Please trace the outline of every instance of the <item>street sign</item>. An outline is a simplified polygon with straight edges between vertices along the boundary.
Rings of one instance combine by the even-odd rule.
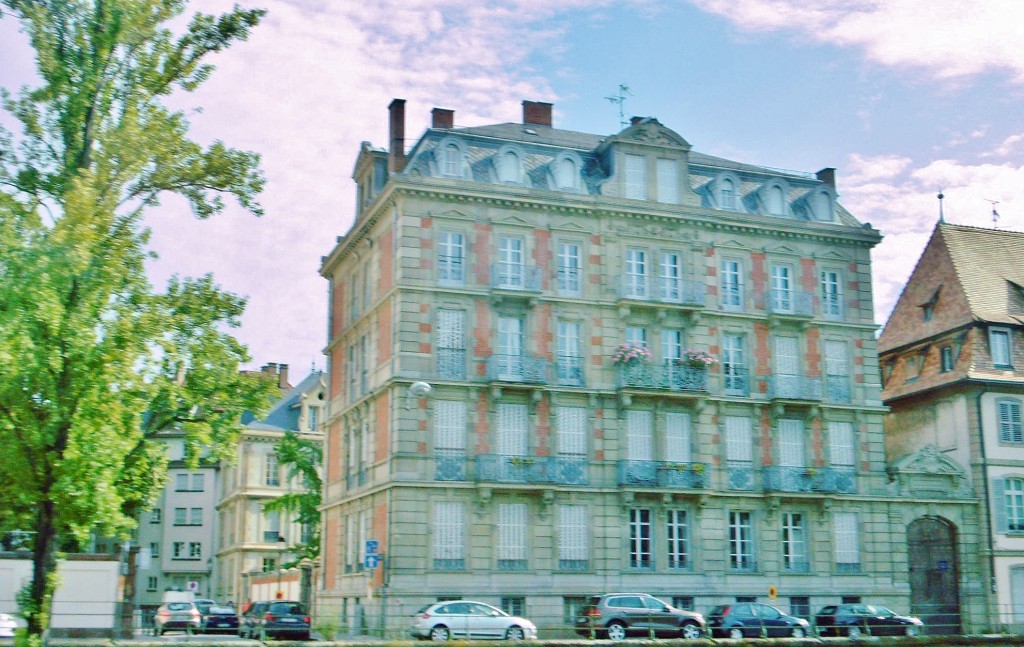
[[[189,581],[187,584],[187,590],[194,593],[194,592],[198,591],[198,586],[199,586],[197,581]]]
[[[379,542],[376,540],[365,540],[365,555],[373,555],[379,553]]]
[[[773,586],[769,586],[768,591],[769,598],[772,600],[776,600],[778,596],[778,590],[776,586],[772,585]]]
[[[380,564],[381,556],[373,554],[367,554],[364,559],[364,567],[367,569],[373,569],[378,568]]]

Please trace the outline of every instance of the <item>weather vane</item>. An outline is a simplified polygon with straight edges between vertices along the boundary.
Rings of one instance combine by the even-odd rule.
[[[620,83],[618,87],[618,93],[612,96],[606,96],[605,99],[612,103],[617,104],[619,109],[620,128],[625,128],[627,124],[625,117],[624,104],[627,96],[631,96],[630,89],[624,83]]]

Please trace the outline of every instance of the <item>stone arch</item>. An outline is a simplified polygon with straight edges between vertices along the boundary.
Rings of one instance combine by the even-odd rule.
[[[910,612],[924,621],[926,634],[959,634],[961,630],[959,587],[958,538],[956,526],[947,519],[935,516],[923,516],[912,521],[907,528],[907,543],[910,591]]]

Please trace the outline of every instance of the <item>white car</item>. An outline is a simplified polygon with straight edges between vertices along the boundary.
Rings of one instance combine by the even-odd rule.
[[[0,613],[0,637],[13,637],[18,624],[11,615],[4,613]]]
[[[520,640],[537,638],[537,628],[532,622],[524,618],[512,616],[497,608],[481,602],[465,600],[457,600],[434,603],[423,608],[413,617],[410,632],[414,638],[438,641],[446,641],[453,638],[476,639],[497,639]]]

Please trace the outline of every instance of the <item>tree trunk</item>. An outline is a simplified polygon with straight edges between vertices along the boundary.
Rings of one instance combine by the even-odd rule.
[[[28,604],[24,611],[26,616],[29,639],[35,637],[40,640],[49,626],[53,595],[56,587],[57,551],[57,539],[54,521],[54,503],[50,500],[46,500],[41,503],[37,513],[36,534],[33,550],[32,579],[29,590]],[[34,644],[42,644],[33,640]]]

